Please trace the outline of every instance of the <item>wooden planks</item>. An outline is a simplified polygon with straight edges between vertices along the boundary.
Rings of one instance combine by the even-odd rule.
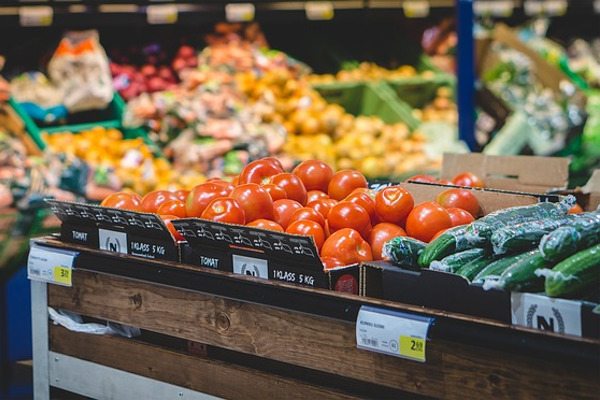
[[[433,397],[446,398],[596,398],[600,390],[597,368],[591,370],[575,365],[564,365],[558,360],[551,362],[502,353],[498,351],[434,340],[427,345],[427,364],[420,363],[355,349],[355,324],[315,316],[286,311],[262,305],[240,302],[189,291],[108,275],[79,270],[74,276],[73,288],[49,285],[49,305],[87,315],[137,326],[148,330],[283,362],[383,386]]]
[[[164,334],[187,339],[351,378],[429,396],[441,396],[443,392],[443,379],[440,366],[441,354],[434,349],[428,352],[428,363],[424,364],[356,349],[355,338],[355,325],[313,316],[288,312],[270,307],[233,301],[193,292],[140,282],[102,274],[80,271],[73,275],[73,288],[50,285],[49,305],[87,315],[132,325]]]
[[[215,396],[234,400],[269,398],[303,399],[308,398],[331,399],[354,399],[359,398],[349,394],[291,379],[208,359],[191,356],[157,346],[116,337],[89,335],[71,332],[62,327],[52,326],[50,330],[51,350],[67,355],[172,384]]]

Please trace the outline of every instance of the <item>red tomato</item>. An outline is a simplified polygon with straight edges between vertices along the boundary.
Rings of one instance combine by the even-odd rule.
[[[226,189],[228,193],[231,193],[235,187],[232,183],[226,181],[219,178],[212,178],[207,181],[207,183],[211,183],[215,184],[220,185]]]
[[[383,222],[374,226],[369,235],[368,242],[371,247],[373,258],[375,260],[379,260],[383,259],[382,254],[383,247],[386,242],[396,237],[401,236],[406,236],[406,232],[399,226],[391,223]]]
[[[475,218],[477,217],[480,211],[479,202],[471,190],[458,188],[452,188],[454,189],[449,189],[439,194],[436,198],[436,202],[445,208],[460,208],[470,213]]]
[[[297,210],[301,209],[302,205],[296,201],[289,199],[282,199],[276,201],[273,203],[274,221],[280,225],[281,225],[283,229],[286,229],[289,224],[290,219],[292,214]]]
[[[388,222],[396,224],[401,224],[406,218],[414,206],[414,200],[412,195],[404,188],[397,186],[392,186],[383,189],[377,193],[375,200],[375,210],[379,219],[384,222]]]
[[[258,184],[267,183],[272,176],[284,172],[279,161],[275,162],[273,158],[267,158],[250,162],[241,172],[239,176],[239,184],[254,183]]]
[[[361,236],[355,229],[345,228],[331,234],[324,242],[321,253],[321,257],[330,257],[338,259],[344,265],[348,265],[360,262],[365,262],[373,260],[371,249],[367,242]]]
[[[312,208],[321,213],[326,219],[332,207],[338,203],[338,201],[333,199],[327,199],[321,199],[315,200],[307,204],[307,208],[308,207]]]
[[[178,200],[185,202],[190,191],[186,189],[181,189],[174,192],[174,193]]]
[[[238,185],[239,183],[239,175],[234,176],[231,180],[231,183],[234,187]]]
[[[424,242],[429,242],[434,235],[441,230],[449,228],[452,226],[452,221],[447,211],[437,203],[431,202],[423,202],[414,207],[414,208],[409,214],[406,221],[406,231],[408,235]]]
[[[223,197],[227,197],[230,192],[222,185],[215,183],[210,182],[198,185],[191,190],[186,201],[186,209],[188,217],[201,217],[204,210],[212,200]]]
[[[333,206],[327,217],[330,231],[332,233],[344,228],[350,228],[359,232],[363,238],[367,238],[371,228],[371,221],[368,213],[361,205],[351,202],[343,201]]]
[[[164,202],[172,200],[178,200],[177,196],[172,192],[165,190],[155,190],[145,195],[142,199],[142,207],[145,212],[152,213],[156,213],[158,209]]]
[[[569,211],[570,214],[580,213],[584,211],[583,210],[582,207],[578,204],[576,203]]]
[[[138,195],[134,193],[117,192],[119,193],[114,193],[108,196],[101,202],[100,206],[106,207],[129,210],[130,211],[136,211],[140,212],[143,211],[142,205]]]
[[[364,193],[366,194],[374,200],[375,200],[376,194],[377,192],[371,189],[363,187],[359,187],[354,189],[351,194],[356,193]]]
[[[349,195],[355,188],[367,188],[368,186],[366,178],[358,171],[346,169],[347,170],[340,170],[334,174],[329,183],[327,192],[330,198],[340,201]]]
[[[326,199],[330,197],[326,194],[326,193],[319,190],[311,190],[307,192],[307,204],[315,200],[322,199]]]
[[[286,193],[288,199],[294,200],[298,202],[302,205],[305,205],[307,200],[307,192],[305,187],[301,180],[297,176],[290,173],[279,173],[281,174],[274,175],[271,179],[271,183],[272,183],[282,188]]]
[[[314,221],[310,220],[299,220],[290,223],[285,232],[292,234],[296,234],[308,236],[312,236],[314,240],[316,247],[320,253],[322,247],[325,240],[325,234],[322,226],[318,223]]]
[[[339,259],[331,257],[321,257],[321,260],[323,264],[324,268],[324,270],[329,270],[338,267],[344,266],[344,264]]]
[[[419,174],[411,177],[405,180],[405,182],[417,182],[434,183],[438,183],[437,179],[429,175],[423,174]]]
[[[452,226],[464,225],[469,224],[474,221],[473,216],[468,212],[462,209],[458,208],[447,208],[446,210],[450,216],[452,222]]]
[[[252,221],[261,218],[272,220],[274,216],[273,211],[273,201],[270,195],[264,188],[257,184],[250,183],[248,184],[243,184],[238,186],[231,192],[230,197],[237,200],[244,210],[246,221]]]
[[[442,179],[437,182],[442,185],[446,185],[455,186],[452,182],[452,181],[446,179]]]
[[[476,187],[480,188],[484,188],[485,186],[481,178],[470,172],[459,174],[452,179],[452,183],[459,186]]]
[[[324,192],[328,190],[328,185],[333,175],[333,171],[330,166],[329,166],[323,162],[316,160],[308,160],[300,163],[292,172],[295,175],[299,177],[308,191],[313,190],[319,190]]]
[[[278,158],[274,157],[265,157],[261,160],[269,162],[277,166],[282,170],[284,170],[283,164],[281,162]]]
[[[439,231],[432,237],[432,238],[430,242],[434,241],[436,239],[440,236],[445,232],[447,231],[447,229],[443,229]]]
[[[183,218],[187,217],[186,205],[183,201],[177,200],[171,200],[165,202],[158,207],[157,213],[161,215],[174,215],[179,218]]]
[[[322,214],[312,208],[306,207],[301,208],[301,209],[294,211],[289,220],[288,223],[289,224],[296,221],[303,220],[311,220],[317,222],[325,231],[326,221]]]
[[[375,224],[378,220],[376,213],[375,204],[374,199],[370,197],[367,193],[363,192],[353,192],[342,201],[347,201],[352,202],[358,204],[364,208],[368,213],[372,224]]]
[[[174,227],[171,221],[174,219],[178,219],[178,217],[174,215],[159,215],[163,220],[168,229],[176,241],[185,241],[185,239]]]
[[[273,221],[265,219],[258,219],[246,224],[246,226],[259,228],[271,230],[280,232],[284,232],[284,229],[277,223]]]
[[[261,186],[268,192],[271,197],[273,201],[275,201],[281,199],[286,199],[287,195],[284,189],[274,184],[270,183],[269,184],[265,184]]]
[[[203,219],[226,223],[237,224],[241,225],[245,224],[245,215],[244,210],[236,199],[225,197],[212,200],[204,210],[201,217]]]

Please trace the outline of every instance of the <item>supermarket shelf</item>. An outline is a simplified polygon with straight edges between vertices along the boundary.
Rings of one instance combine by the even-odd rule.
[[[430,340],[442,340],[500,350],[508,353],[532,356],[541,359],[570,361],[582,365],[600,365],[600,342],[596,340],[582,339],[537,331],[478,318],[459,315],[408,305],[287,284],[240,276],[224,272],[198,268],[171,262],[149,260],[100,251],[61,242],[51,237],[34,240],[38,245],[79,251],[73,266],[75,270],[84,270],[120,276],[141,281],[189,290],[235,300],[270,306],[290,311],[347,322],[355,322],[361,306],[365,305],[436,318],[430,332]]]

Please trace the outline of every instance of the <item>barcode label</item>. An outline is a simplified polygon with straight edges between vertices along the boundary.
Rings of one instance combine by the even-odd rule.
[[[365,346],[378,348],[378,340],[373,338],[369,339],[370,338],[361,338],[362,344]]]

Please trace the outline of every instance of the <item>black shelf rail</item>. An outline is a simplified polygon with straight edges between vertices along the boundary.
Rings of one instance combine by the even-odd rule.
[[[492,321],[448,313],[405,304],[386,302],[374,299],[332,292],[322,289],[309,289],[294,285],[199,268],[168,262],[160,262],[89,249],[60,242],[53,239],[44,238],[34,241],[38,245],[79,251],[72,268],[114,275],[208,294],[240,301],[262,304],[282,309],[350,322],[355,322],[361,306],[365,305],[425,316],[434,317],[435,321],[429,332],[429,340],[441,340],[493,349],[500,351],[556,361],[560,360],[599,369],[600,363],[600,340],[582,339],[507,325]]]

